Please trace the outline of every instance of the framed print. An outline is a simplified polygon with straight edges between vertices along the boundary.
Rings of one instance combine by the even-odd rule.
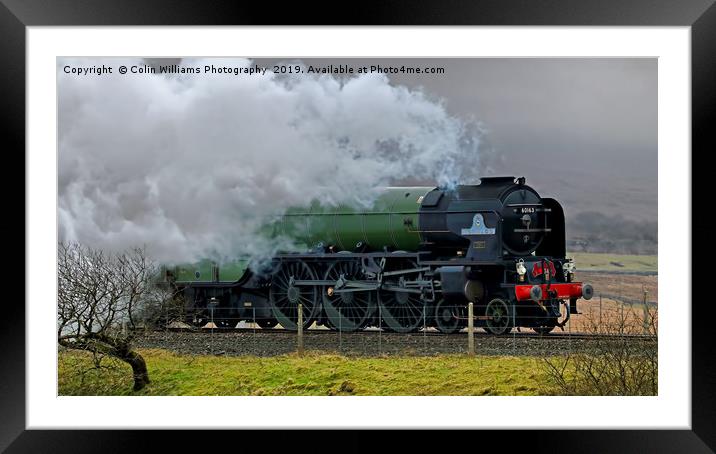
[[[681,4],[561,4],[381,5],[338,17],[224,5],[155,4],[134,9],[114,4],[7,2],[2,6],[5,102],[4,124],[25,158],[26,269],[23,305],[7,303],[4,327],[2,444],[11,452],[41,449],[46,443],[68,451],[101,449],[112,436],[128,447],[156,433],[106,429],[179,429],[166,437],[198,448],[233,439],[233,432],[194,429],[362,429],[354,432],[333,430],[325,441],[368,447],[369,429],[480,429],[488,432],[460,432],[463,443],[477,443],[488,433],[530,449],[606,451],[711,451],[716,447],[708,311],[695,285],[710,274],[709,256],[691,251],[708,238],[708,188],[692,189],[694,167],[712,144],[715,9],[710,1]],[[407,431],[398,438],[441,447],[446,432]],[[264,446],[266,431],[242,433],[240,445]]]

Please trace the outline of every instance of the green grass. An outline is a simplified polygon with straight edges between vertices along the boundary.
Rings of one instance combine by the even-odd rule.
[[[597,271],[623,271],[656,272],[658,269],[658,255],[627,255],[596,253],[567,253],[568,257],[574,258],[577,267],[577,271],[588,271],[592,270]]]
[[[527,357],[469,357],[465,355],[445,355],[430,357],[374,357],[356,358],[325,354],[309,353],[304,356],[286,355],[268,358],[247,357],[182,356],[162,350],[140,350],[147,362],[152,383],[139,392],[132,392],[131,370],[127,365],[110,361],[108,369],[90,370],[93,364],[88,353],[72,351],[59,354],[59,395],[352,395],[537,395],[546,393],[540,385],[544,380],[544,373],[539,359]]]

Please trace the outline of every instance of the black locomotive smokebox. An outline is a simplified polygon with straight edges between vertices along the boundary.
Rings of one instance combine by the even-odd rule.
[[[544,238],[549,229],[545,229],[545,208],[540,197],[533,189],[526,186],[517,186],[504,196],[502,214],[502,224],[503,242],[506,249],[515,255],[527,255],[536,250]]]

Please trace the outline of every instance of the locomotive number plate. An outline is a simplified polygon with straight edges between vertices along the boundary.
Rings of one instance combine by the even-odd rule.
[[[535,213],[536,209],[533,207],[522,207],[521,209],[521,213]]]

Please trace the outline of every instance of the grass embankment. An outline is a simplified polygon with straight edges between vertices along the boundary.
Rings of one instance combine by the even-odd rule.
[[[290,355],[269,358],[241,357],[184,356],[161,350],[141,350],[147,362],[152,383],[138,393],[132,392],[131,371],[128,366],[111,362],[111,367],[88,371],[82,376],[76,371],[90,369],[93,365],[90,355],[82,352],[61,352],[59,356],[59,395],[325,395],[536,395],[545,393],[540,384],[544,382],[544,374],[539,359],[526,357],[470,357],[463,355],[444,355],[432,357],[408,357],[350,358],[342,356],[310,353],[302,357]]]
[[[658,255],[628,255],[597,253],[567,253],[568,257],[574,258],[577,267],[577,271],[608,271],[631,272],[658,272]]]

